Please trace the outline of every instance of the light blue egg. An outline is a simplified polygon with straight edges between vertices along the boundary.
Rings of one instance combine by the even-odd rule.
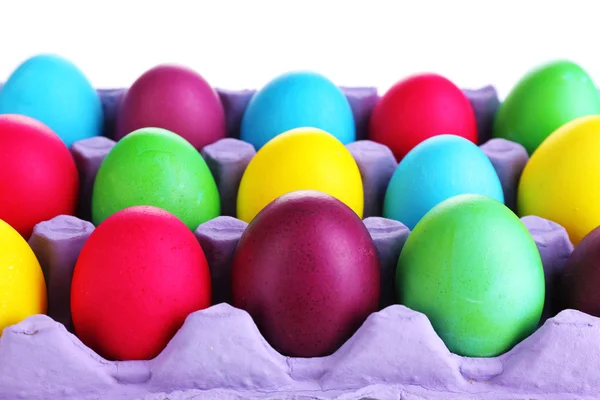
[[[102,105],[96,91],[83,73],[73,64],[69,61],[56,55],[43,54],[30,58],[23,63],[13,72],[0,91],[0,114],[20,114],[34,118],[46,124],[69,146],[76,141],[101,135],[103,128],[103,114]]]
[[[355,125],[351,107],[345,95],[337,86],[324,76],[313,72],[290,72],[276,78],[255,94],[249,103],[243,116],[241,124],[241,139],[254,145],[257,150],[276,136],[291,129],[302,127],[312,127],[321,129],[329,133],[345,144],[356,141]]]
[[[479,147],[467,139],[453,135],[439,135],[428,139],[413,148],[400,162],[389,183],[384,200],[383,213],[384,217],[402,222],[411,230],[429,210],[441,202],[457,195],[466,194],[477,194],[487,196],[504,204],[504,195],[500,180],[490,160]]]

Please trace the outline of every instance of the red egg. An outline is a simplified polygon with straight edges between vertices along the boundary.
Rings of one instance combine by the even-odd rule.
[[[473,109],[468,99],[460,89],[446,78],[435,74],[420,74],[405,79],[395,84],[379,101],[374,108],[370,119],[369,138],[387,146],[392,150],[397,160],[401,160],[411,149],[426,139],[441,134],[451,134],[463,137],[477,144],[477,126]]]
[[[276,349],[287,356],[314,357],[331,354],[349,338],[371,313],[377,311],[380,291],[380,271],[375,246],[364,223],[348,206],[331,196],[316,191],[297,191],[282,196],[267,205],[250,223],[240,239],[234,256],[232,268],[232,292],[234,305],[249,312],[266,339]]]
[[[35,225],[62,214],[74,215],[77,203],[79,188],[79,180],[77,168],[69,150],[57,134],[44,124],[32,118],[20,115],[5,114],[0,116],[0,219],[8,223],[26,239],[30,236]]]
[[[203,77],[191,69],[174,65],[161,65],[151,69],[138,78],[125,95],[119,107],[115,137],[117,140],[137,129],[149,127],[156,127],[166,129],[179,134],[199,150],[205,146],[225,137],[226,133],[226,123],[224,109],[216,91],[211,87]]]
[[[211,296],[211,277],[204,253],[194,235],[184,223],[168,212],[155,207],[145,206],[136,206],[117,212],[101,223],[91,235],[83,247],[74,270],[71,294],[71,308],[74,327],[77,335],[88,346],[106,358],[116,360],[130,360],[151,359],[162,351],[190,313],[210,306]]]

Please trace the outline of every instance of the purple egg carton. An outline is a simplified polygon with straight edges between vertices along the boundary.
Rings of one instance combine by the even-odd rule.
[[[82,246],[95,228],[89,221],[89,198],[98,167],[114,143],[108,137],[92,138],[74,144],[71,149],[82,177],[80,217],[60,216],[37,225],[29,242],[42,265],[48,288],[48,316],[36,315],[5,329],[0,341],[0,399],[146,399],[150,400],[203,399],[336,399],[340,400],[399,399],[531,399],[596,398],[600,390],[600,319],[572,310],[557,311],[555,299],[555,284],[573,247],[563,227],[533,215],[521,218],[535,239],[543,261],[547,291],[546,307],[540,328],[505,354],[494,358],[468,358],[452,354],[435,332],[426,316],[395,303],[394,274],[397,259],[410,231],[401,223],[380,217],[381,205],[388,182],[397,164],[387,147],[367,140],[365,134],[371,110],[378,98],[376,90],[369,88],[345,88],[355,116],[359,141],[347,145],[360,169],[365,188],[365,222],[377,249],[382,273],[380,310],[370,316],[356,333],[336,352],[328,357],[304,359],[283,356],[273,349],[262,336],[249,314],[231,306],[230,279],[233,252],[247,224],[235,218],[235,198],[241,176],[256,150],[237,138],[241,116],[253,91],[230,92],[218,91],[226,110],[229,137],[204,148],[202,154],[214,175],[223,201],[223,215],[199,226],[194,232],[207,257],[213,282],[213,307],[189,314],[184,325],[154,360],[114,362],[103,359],[72,334],[69,300],[70,284],[75,263]],[[491,86],[466,92],[476,112],[482,149],[491,160],[501,180],[509,206],[514,207],[514,197],[521,172],[528,158],[521,145],[498,139],[489,140],[490,125],[498,104],[496,92]],[[103,102],[109,137],[123,90],[100,91]]]

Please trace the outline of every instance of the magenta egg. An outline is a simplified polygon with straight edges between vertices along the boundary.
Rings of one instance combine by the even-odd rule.
[[[380,292],[380,269],[375,247],[367,228],[359,217],[345,204],[329,195],[313,191],[296,191],[282,196],[270,203],[251,221],[240,240],[234,256],[232,271],[232,293],[234,306],[246,310],[254,319],[266,340],[283,355],[298,357],[316,357],[331,354],[349,339],[371,313],[377,311]]]
[[[214,142],[226,136],[226,126],[224,108],[216,92],[200,74],[188,68],[175,65],[161,65],[151,69],[138,78],[125,95],[119,107],[115,137],[116,141],[139,128],[152,127],[163,128],[179,134],[199,150],[205,146]]]

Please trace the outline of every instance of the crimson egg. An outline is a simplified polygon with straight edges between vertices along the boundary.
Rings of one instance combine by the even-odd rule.
[[[281,196],[266,206],[250,223],[240,239],[234,256],[232,268],[232,293],[234,306],[246,310],[254,319],[265,338],[276,350],[288,356],[303,357],[315,357],[331,354],[349,338],[371,313],[377,311],[380,292],[380,269],[375,247],[367,228],[355,212],[339,200],[325,193],[313,191],[295,191]]]

